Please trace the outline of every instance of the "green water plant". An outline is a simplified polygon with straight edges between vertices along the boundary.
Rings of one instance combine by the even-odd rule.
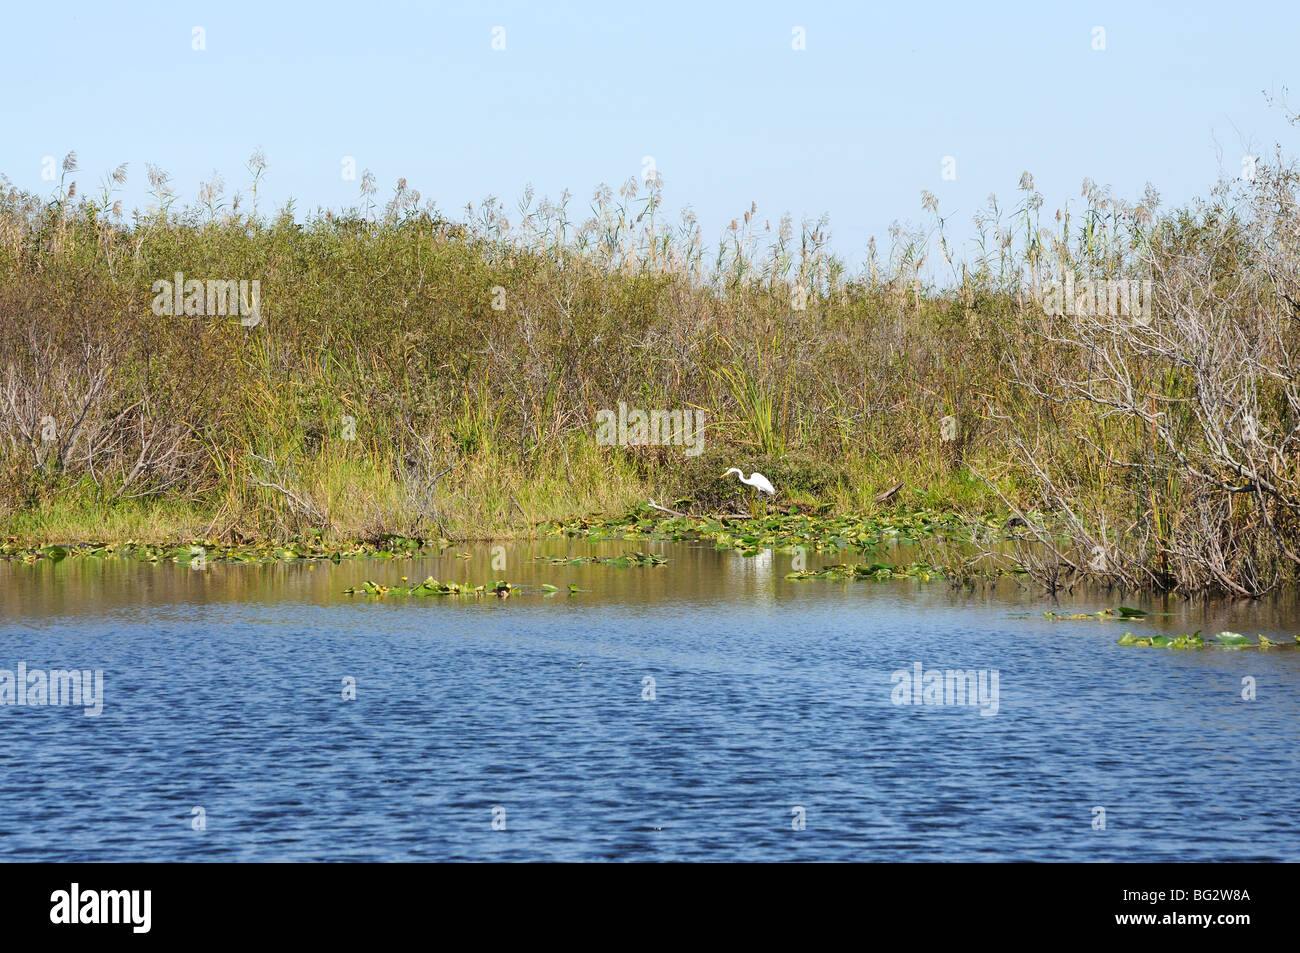
[[[368,579],[360,587],[349,587],[343,590],[345,595],[393,596],[441,596],[480,597],[491,594],[504,598],[524,588],[517,584],[501,581],[477,585],[470,583],[442,582],[431,576],[420,583],[412,585],[398,585],[386,586]],[[555,586],[542,586],[540,591],[551,592],[557,591]]]
[[[913,578],[923,582],[929,582],[932,578],[946,576],[949,571],[947,567],[931,565],[919,562],[906,565],[894,565],[878,562],[866,565],[854,564],[838,564],[814,570],[797,570],[786,574],[785,578],[793,580],[824,579],[863,579],[886,580],[896,578]]]
[[[1127,646],[1168,648],[1173,649],[1187,649],[1204,647],[1205,643],[1199,630],[1191,635],[1166,636],[1156,635],[1139,637],[1130,632],[1125,632],[1116,644]]]
[[[1172,636],[1154,635],[1138,636],[1131,632],[1125,632],[1118,640],[1117,645],[1137,647],[1150,647],[1174,649],[1195,649],[1209,647],[1234,648],[1267,648],[1285,645],[1259,634],[1257,642],[1252,642],[1247,636],[1229,631],[1221,632],[1207,640],[1198,629],[1195,633]],[[1300,636],[1296,636],[1296,643],[1300,646]]]
[[[635,551],[616,557],[581,556],[573,557],[555,557],[539,556],[535,558],[557,566],[564,565],[574,566],[591,564],[618,567],[653,567],[665,565],[669,559],[660,554]]]
[[[1141,621],[1147,618],[1148,611],[1122,606],[1110,608],[1091,613],[1080,613],[1066,614],[1046,610],[1043,614],[1045,618],[1058,621],[1071,620],[1090,620],[1111,621],[1115,620],[1130,621]]]
[[[285,542],[270,541],[252,544],[227,544],[214,539],[198,539],[175,545],[143,543],[133,540],[115,544],[88,542],[32,548],[12,542],[0,544],[0,558],[32,564],[43,560],[58,562],[68,558],[127,559],[158,564],[168,562],[186,565],[200,558],[208,563],[253,564],[292,561],[339,561],[348,558],[408,559],[436,552],[446,544],[446,540],[428,540],[394,537],[387,537],[375,541],[328,545],[316,540]]]
[[[539,525],[538,534],[597,540],[650,539],[714,543],[715,548],[753,554],[766,549],[791,552],[802,546],[806,551],[870,553],[895,543],[968,538],[973,530],[1009,537],[997,519],[975,520],[952,513],[925,508],[875,516],[814,514],[805,511],[748,518],[732,516],[679,516],[667,517],[646,506],[620,517],[592,517]]]

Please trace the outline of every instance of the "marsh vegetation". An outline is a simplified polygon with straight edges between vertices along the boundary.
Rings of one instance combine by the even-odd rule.
[[[492,538],[536,533],[544,523],[635,512],[649,498],[704,521],[724,514],[869,522],[935,512],[973,526],[1015,526],[1019,542],[1004,560],[1053,588],[1086,577],[1123,588],[1260,594],[1300,576],[1300,222],[1297,168],[1279,152],[1248,181],[1224,182],[1203,201],[1166,211],[1153,189],[1132,203],[1086,181],[1080,199],[1049,212],[1026,173],[1010,206],[989,199],[974,247],[954,249],[936,199],[922,195],[928,226],[897,229],[856,268],[830,252],[828,222],[767,218],[753,205],[711,244],[689,214],[666,221],[662,185],[654,176],[578,199],[483,201],[452,220],[401,180],[384,204],[367,175],[357,207],[305,216],[259,213],[255,190],[266,164],[255,155],[245,197],[206,185],[197,204],[181,205],[163,172],[151,168],[152,208],[126,216],[114,196],[128,170],[116,169],[94,194],[79,188],[74,155],[52,197],[0,187],[0,529],[14,549],[87,540],[268,546],[290,541],[328,554],[355,540]],[[599,446],[594,415],[619,404],[702,412],[708,428],[698,456],[669,445]],[[259,318],[154,313],[155,284],[177,275],[260,282]],[[772,511],[722,472],[733,466],[763,472],[780,491]]]

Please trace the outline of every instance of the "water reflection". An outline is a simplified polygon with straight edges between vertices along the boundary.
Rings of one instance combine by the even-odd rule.
[[[0,562],[0,619],[13,622],[66,615],[92,615],[120,610],[136,613],[176,605],[303,603],[322,606],[367,601],[343,595],[343,590],[371,579],[387,586],[433,578],[478,584],[503,579],[532,588],[549,582],[565,591],[571,583],[587,591],[573,598],[604,605],[645,606],[819,600],[832,593],[838,598],[876,599],[882,592],[903,593],[918,608],[942,606],[1017,606],[1028,612],[1088,612],[1122,603],[1152,612],[1143,629],[1161,633],[1234,630],[1290,641],[1300,632],[1300,591],[1283,591],[1259,600],[1184,598],[1174,595],[1124,595],[1086,587],[1049,597],[1019,577],[1007,577],[969,589],[955,589],[943,579],[878,581],[787,580],[795,557],[765,549],[750,557],[708,546],[647,542],[546,540],[503,545],[506,569],[493,569],[493,547],[456,546],[438,555],[401,559],[230,565],[211,563],[204,572],[172,564],[78,557],[55,563]],[[659,568],[551,565],[551,557],[618,556],[636,550],[665,554],[670,561]],[[809,552],[804,556],[808,570],[854,559],[833,554]],[[891,561],[906,563],[915,556],[903,545],[886,554]],[[464,606],[466,599],[419,600]]]

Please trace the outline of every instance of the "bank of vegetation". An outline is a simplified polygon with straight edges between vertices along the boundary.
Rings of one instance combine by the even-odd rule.
[[[499,537],[526,534],[541,522],[631,512],[649,499],[680,514],[758,513],[752,491],[721,472],[732,465],[766,474],[781,492],[772,503],[834,518],[934,510],[1010,522],[1020,540],[1010,557],[1050,586],[1088,577],[1124,587],[1258,594],[1300,576],[1300,215],[1296,168],[1280,154],[1258,164],[1253,181],[1224,182],[1200,203],[1166,211],[1153,190],[1130,202],[1086,181],[1080,198],[1050,210],[1026,173],[1008,206],[993,201],[977,218],[978,242],[955,251],[933,195],[920,199],[928,226],[898,229],[855,266],[829,252],[827,222],[794,222],[746,209],[714,243],[689,216],[666,219],[660,182],[635,180],[584,199],[525,196],[511,208],[492,197],[449,219],[402,181],[384,198],[367,175],[356,208],[296,218],[256,206],[265,163],[255,155],[244,195],[206,184],[197,203],[180,204],[164,173],[150,167],[151,209],[126,216],[116,196],[130,170],[118,169],[87,190],[72,155],[52,196],[25,194],[0,178],[0,531],[15,545],[85,541],[313,541]],[[596,440],[597,413],[627,408],[703,413],[702,453],[676,445],[604,446]],[[256,314],[167,314],[176,274],[206,283],[190,310],[211,310],[208,280],[257,281]]]

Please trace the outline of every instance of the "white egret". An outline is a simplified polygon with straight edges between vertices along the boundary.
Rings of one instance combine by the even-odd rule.
[[[724,474],[724,476],[736,473],[743,484],[750,485],[761,491],[770,495],[775,495],[775,489],[768,479],[760,473],[756,472],[752,473],[750,477],[746,479],[742,470],[733,467],[728,469]]]

